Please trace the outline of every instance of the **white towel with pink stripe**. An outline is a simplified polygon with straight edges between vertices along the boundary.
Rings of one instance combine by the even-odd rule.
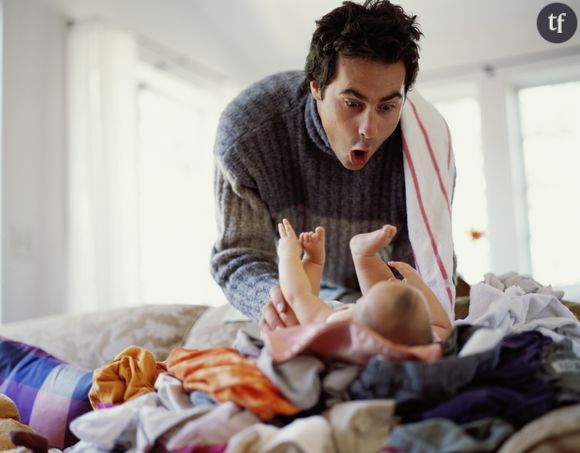
[[[451,204],[454,189],[455,167],[450,135],[446,122],[439,112],[417,92],[409,92],[401,117],[401,123],[403,138],[404,166],[406,189],[406,201],[409,236],[414,255],[416,268],[427,285],[434,291],[450,318],[454,320],[455,287],[453,281],[453,250]]]

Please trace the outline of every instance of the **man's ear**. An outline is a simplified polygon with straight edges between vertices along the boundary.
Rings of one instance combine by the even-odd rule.
[[[322,100],[322,98],[320,88],[318,82],[315,80],[311,80],[310,83],[310,89],[312,94],[314,98],[318,101]]]

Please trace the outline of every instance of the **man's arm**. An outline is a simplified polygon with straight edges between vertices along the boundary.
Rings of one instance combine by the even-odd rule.
[[[215,172],[215,185],[216,217],[218,229],[218,237],[212,250],[211,259],[211,272],[213,277],[224,292],[229,302],[244,314],[259,322],[263,315],[268,315],[268,323],[272,328],[278,325],[290,325],[298,323],[291,310],[286,310],[285,314],[278,315],[270,302],[272,297],[279,303],[284,303],[278,288],[278,280],[276,260],[276,240],[268,210],[255,191],[235,178],[224,169],[218,157]]]

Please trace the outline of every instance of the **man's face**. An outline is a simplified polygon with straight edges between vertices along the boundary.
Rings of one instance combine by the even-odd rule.
[[[394,131],[399,121],[404,100],[405,65],[401,62],[388,64],[361,58],[338,57],[335,79],[325,87],[324,98],[316,81],[310,81],[311,91],[317,102],[317,109],[332,150],[344,167],[350,170],[361,170],[380,146]]]

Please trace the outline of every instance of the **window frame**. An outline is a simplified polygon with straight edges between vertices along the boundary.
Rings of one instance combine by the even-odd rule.
[[[418,79],[417,91],[429,93],[429,100],[433,102],[451,100],[466,96],[473,96],[480,103],[482,139],[483,146],[490,243],[490,270],[498,274],[514,270],[522,274],[531,274],[531,250],[523,148],[520,128],[517,96],[520,89],[580,80],[580,56],[573,55],[559,58],[546,59],[511,65],[506,64],[495,67],[485,66],[481,70],[454,75],[450,72],[430,79],[428,75]],[[565,292],[565,299],[580,302],[580,285],[560,286]],[[551,282],[540,282],[547,285]]]

